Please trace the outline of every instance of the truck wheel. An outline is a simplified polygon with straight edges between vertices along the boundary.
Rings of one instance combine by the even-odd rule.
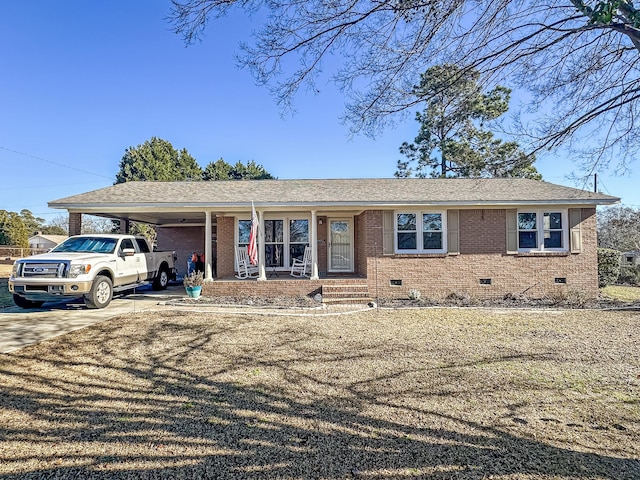
[[[104,308],[109,305],[113,294],[113,288],[112,281],[107,277],[99,274],[94,280],[92,287],[90,292],[84,296],[85,305],[89,308],[96,309]]]
[[[162,290],[167,288],[169,281],[169,274],[166,267],[162,266],[158,274],[154,279],[152,285],[154,290]]]
[[[41,301],[33,301],[26,299],[26,298],[16,294],[13,294],[13,300],[15,304],[19,307],[26,309],[31,308],[39,308],[45,302]]]

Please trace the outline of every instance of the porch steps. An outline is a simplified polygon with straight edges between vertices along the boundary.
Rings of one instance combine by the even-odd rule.
[[[356,303],[358,304],[367,303],[371,301],[369,294],[368,285],[364,284],[331,284],[331,285],[322,285],[322,303],[333,304],[347,304]]]

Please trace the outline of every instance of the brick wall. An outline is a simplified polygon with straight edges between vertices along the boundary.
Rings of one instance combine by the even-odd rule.
[[[460,210],[459,220],[460,234],[460,255],[382,255],[382,211],[374,210],[363,212],[354,219],[355,256],[354,261],[354,276],[364,277],[359,282],[367,282],[371,297],[392,298],[406,298],[410,289],[418,289],[425,298],[440,299],[452,293],[465,294],[477,298],[501,298],[508,294],[523,294],[531,298],[579,291],[591,296],[598,295],[597,272],[597,249],[595,208],[584,208],[582,212],[582,252],[577,254],[563,253],[540,253],[508,255],[506,251],[506,209],[486,209]],[[263,296],[296,295],[312,295],[325,283],[336,280],[286,280],[281,278],[275,281],[219,281],[207,286],[211,294],[229,296],[238,294]],[[186,268],[186,255],[194,250],[202,250],[204,235],[203,227],[158,229],[158,243],[160,249],[174,249],[179,252],[179,268],[183,262]],[[231,278],[234,274],[234,253],[235,223],[233,217],[218,217],[217,222],[217,278]],[[326,276],[327,264],[328,223],[326,217],[318,217],[318,250],[319,270],[322,276]],[[391,286],[392,280],[401,280],[402,286]],[[492,281],[489,285],[481,284],[480,279]],[[565,279],[567,283],[556,283],[556,279]]]
[[[185,275],[187,267],[187,261],[194,252],[199,254],[205,252],[205,228],[201,226],[185,227],[157,227],[157,245],[159,250],[171,251],[175,251],[177,255],[176,266],[179,275]],[[212,239],[212,253],[214,265],[217,263],[217,255],[216,228],[213,226]]]
[[[509,293],[522,294],[533,298],[579,291],[591,296],[598,295],[595,209],[583,209],[581,227],[583,248],[580,254],[560,253],[506,255],[506,211],[502,209],[490,210],[460,210],[460,255],[411,255],[371,256],[371,245],[368,245],[369,259],[367,279],[371,295],[390,298],[405,298],[412,287],[421,291],[423,297],[438,299],[453,293],[466,294],[478,298],[500,298]],[[366,230],[371,233],[371,238],[379,238],[374,232],[382,219],[378,212],[364,212],[368,220]],[[402,286],[391,286],[391,280],[402,281]],[[481,285],[480,279],[490,279],[491,285]],[[565,279],[567,283],[556,283],[556,279]]]
[[[157,237],[157,246],[159,250],[166,251],[175,251],[177,256],[175,265],[179,275],[185,275],[187,267],[187,261],[193,252],[201,252],[204,248],[204,227],[156,227]]]
[[[69,236],[81,234],[82,220],[82,214],[78,213],[69,213]]]
[[[234,242],[235,234],[234,229],[235,225],[235,221],[234,217],[217,217],[218,249],[218,277],[225,278],[234,276],[235,264],[235,257]]]

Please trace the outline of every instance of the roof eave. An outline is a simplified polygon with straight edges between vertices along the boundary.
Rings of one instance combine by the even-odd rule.
[[[586,205],[590,206],[605,205],[612,205],[620,202],[620,198],[612,197],[611,198],[583,199],[532,200],[450,201],[410,201],[334,202],[254,202],[256,208],[269,209],[289,209],[294,208],[317,209],[334,208],[338,209],[353,208],[365,209],[370,208],[395,208],[399,206],[411,206],[496,207],[542,205]],[[245,210],[251,207],[249,202],[222,202],[158,203],[152,202],[142,203],[66,203],[50,202],[48,207],[56,209],[77,210],[120,210],[124,208],[131,211],[156,210],[160,209],[171,210],[191,209],[224,210]]]

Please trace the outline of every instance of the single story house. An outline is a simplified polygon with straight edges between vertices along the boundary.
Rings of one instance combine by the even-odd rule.
[[[596,206],[618,203],[620,198],[535,180],[515,178],[475,179],[348,179],[163,182],[132,182],[124,183],[50,202],[48,206],[69,211],[69,234],[80,233],[82,213],[120,219],[123,233],[131,221],[156,225],[158,250],[176,250],[179,268],[183,274],[192,253],[204,255],[205,295],[268,296],[322,294],[326,299],[344,297],[377,298],[407,298],[409,290],[418,290],[423,297],[437,299],[456,293],[478,298],[499,298],[509,294],[525,294],[531,297],[579,291],[595,297],[598,293],[596,222]],[[238,280],[235,275],[235,248],[248,244],[253,202],[259,221],[257,278]],[[309,275],[298,279],[288,275],[293,261],[309,246],[311,263]]]
[[[32,250],[36,250],[45,251],[50,249],[54,247],[69,237],[65,235],[54,235],[44,234],[41,232],[37,232],[28,239],[29,246]]]

